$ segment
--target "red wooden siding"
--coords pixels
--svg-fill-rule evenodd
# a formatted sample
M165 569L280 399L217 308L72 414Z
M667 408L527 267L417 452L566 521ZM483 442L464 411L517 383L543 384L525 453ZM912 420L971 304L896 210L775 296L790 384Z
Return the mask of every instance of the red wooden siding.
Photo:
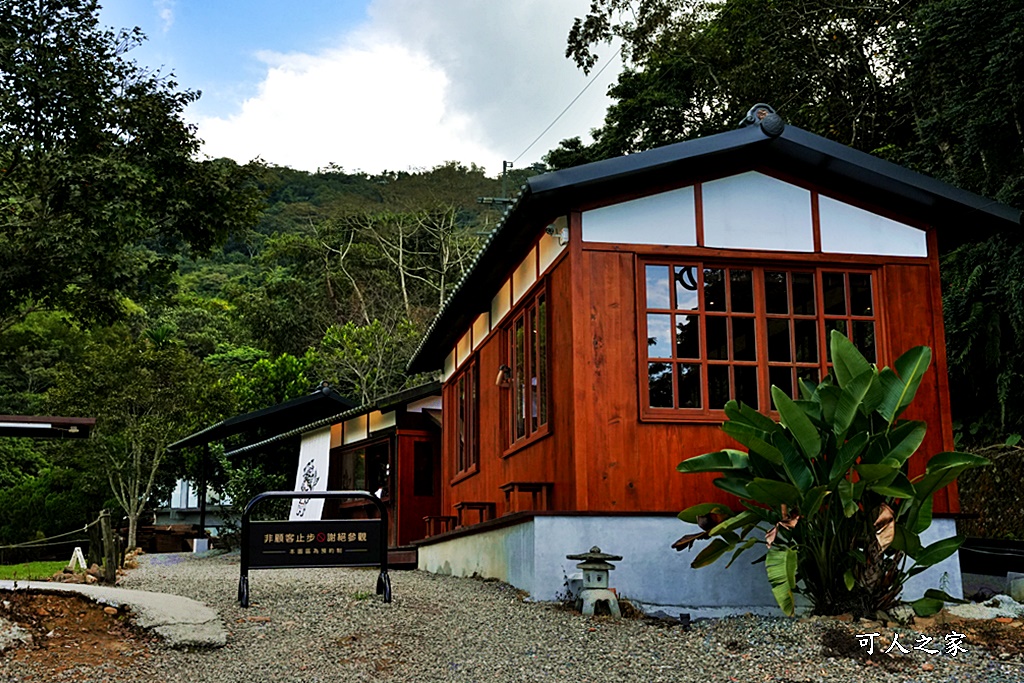
M501 486L510 481L540 481L553 483L551 505L553 509L576 510L572 436L572 340L569 261L563 257L547 275L549 318L550 429L548 434L504 455L508 437L505 431L509 421L502 394L512 389L498 387L495 382L499 366L506 361L503 350L505 324L512 320L516 307L508 314L474 353L480 374L479 403L479 471L452 482L455 464L452 423L455 394L453 383L446 383L443 394L445 429L442 469L443 498L441 514L453 514L454 504L461 502L494 502L499 515L504 513L505 501Z
M580 277L574 312L585 334L577 338L576 353L577 373L588 380L576 383L576 403L579 416L575 442L578 457L586 457L586 508L594 510L676 510L703 501L728 501L728 497L710 483L713 477L675 474L675 466L684 458L735 444L718 429L718 424L640 422L636 330L637 278L633 253L601 250L580 250ZM879 362L888 364L909 347L924 344L933 348L933 367L922 382L916 401L905 417L928 421L929 432L920 452L911 462L911 476L921 473L929 455L951 448L951 428L940 398L940 379L946 371L940 328L934 326L941 315L938 287L929 264L909 265L902 263L883 266L878 272L876 297L884 317L879 326ZM935 512L957 512L955 490L936 495Z
M479 369L479 471L454 480L453 381L444 386L445 416L441 514L452 514L458 502L493 502L499 515L506 511L500 486L511 481L552 482L551 507L556 510L673 512L704 501L736 502L712 484L713 475L681 475L674 469L683 459L736 444L719 429L720 420L709 418L684 421L641 417L641 386L638 374L638 282L636 246L581 244L579 213L570 216L571 244L546 279L550 337L550 434L506 453L508 415L495 376L505 360L503 326L499 325L474 353ZM700 258L728 264L736 258L759 264L779 263L783 269L827 265L840 271L871 270L875 290L877 355L879 365L891 365L897 356L914 345L930 345L934 361L906 418L926 420L930 431L918 455L911 461L910 476L921 473L929 456L953 448L946 387L946 370L937 261L924 259L808 254L770 254L698 248L643 247L643 256ZM955 487L936 495L935 513L958 512Z

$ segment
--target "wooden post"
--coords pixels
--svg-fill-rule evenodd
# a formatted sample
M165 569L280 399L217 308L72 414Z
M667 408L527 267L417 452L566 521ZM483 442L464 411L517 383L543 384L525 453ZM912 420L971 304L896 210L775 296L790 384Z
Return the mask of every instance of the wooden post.
M117 560L116 558L117 550L114 540L109 510L103 510L100 516L101 528L104 550L104 578L107 583L114 584L116 580Z
M98 566L102 564L103 552L102 538L100 525L92 524L88 528L89 542L87 557L88 568L94 564Z

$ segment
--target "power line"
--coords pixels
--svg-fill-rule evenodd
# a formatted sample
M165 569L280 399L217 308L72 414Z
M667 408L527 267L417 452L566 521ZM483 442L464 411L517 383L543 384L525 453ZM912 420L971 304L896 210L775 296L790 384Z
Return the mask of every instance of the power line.
M545 135L591 86L610 64L614 62L621 50L621 45L604 65L585 85L582 89L555 118L519 155L512 160L511 164L515 163Z

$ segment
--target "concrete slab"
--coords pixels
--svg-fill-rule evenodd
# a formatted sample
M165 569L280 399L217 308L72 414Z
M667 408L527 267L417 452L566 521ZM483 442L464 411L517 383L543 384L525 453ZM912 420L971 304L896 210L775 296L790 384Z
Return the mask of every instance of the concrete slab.
M134 616L134 623L161 636L168 646L178 648L192 647L199 648L211 648L222 647L226 644L227 632L218 614L204 604L182 596L105 586L34 581L18 581L2 580L0 584L0 591L27 590L50 593L72 593L86 596L100 603L116 607L127 606Z

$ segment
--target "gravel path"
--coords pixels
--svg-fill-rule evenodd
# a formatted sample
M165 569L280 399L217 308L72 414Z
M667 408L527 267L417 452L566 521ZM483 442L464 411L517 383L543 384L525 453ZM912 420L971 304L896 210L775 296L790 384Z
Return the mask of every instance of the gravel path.
M128 664L122 680L138 682L222 683L372 681L697 681L801 683L819 681L1019 683L1024 680L1024 665L1018 656L1005 661L965 641L968 652L953 657L919 652L864 661L851 626L828 620L802 620L749 617L697 621L690 630L643 621L584 617L555 605L526 602L515 588L496 582L438 576L416 571L392 571L394 602L388 606L374 594L376 569L264 570L250 572L252 606L245 611L237 606L238 555L199 558L178 554L142 556L140 569L130 571L121 584L128 588L175 593L199 600L220 613L230 631L226 648L192 652L154 648L148 657L136 657ZM856 656L826 656L822 645L827 629L846 629L830 641ZM912 644L915 636L908 630L900 643ZM882 628L886 648L892 631ZM67 679L85 683L80 673Z

